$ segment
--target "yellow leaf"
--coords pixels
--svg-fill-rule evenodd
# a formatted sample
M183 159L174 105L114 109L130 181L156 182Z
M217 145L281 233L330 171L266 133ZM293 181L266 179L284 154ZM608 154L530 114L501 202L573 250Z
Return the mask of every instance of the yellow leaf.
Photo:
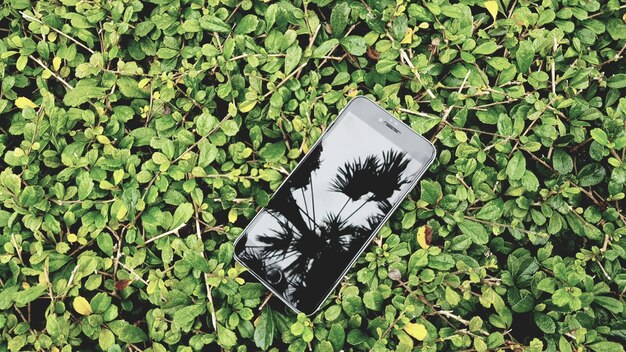
M419 244L421 248L426 249L430 247L430 245L432 238L432 229L427 225L423 226L422 226L418 229L417 238L418 244Z
M411 44L412 40L413 33L413 29L411 28L407 28L405 35L403 39L400 43L403 44Z
M235 208L231 208L228 214L228 219L230 223L234 223L237 220L238 216L237 210Z
M258 101L245 101L239 105L239 109L242 113L246 113L253 109L257 102Z
M23 109L26 107L36 108L38 106L29 99L25 97L20 97L15 100L15 104L18 108Z
M149 83L150 83L151 78L144 78L138 82L138 88L142 89L143 88Z
M404 331L408 333L410 335L417 340L422 341L427 337L427 331L424 325L423 324L415 323L408 323L408 324L404 326Z
M93 312L89 303L84 297L80 296L79 296L74 299L73 303L73 307L77 313L78 313L82 315L91 315Z
M53 68L56 72L57 71L60 69L62 63L62 59L59 57L54 57L53 60Z
M497 18L498 10L498 6L497 1L493 0L487 0L489 1L485 1L484 4L487 9L495 21Z

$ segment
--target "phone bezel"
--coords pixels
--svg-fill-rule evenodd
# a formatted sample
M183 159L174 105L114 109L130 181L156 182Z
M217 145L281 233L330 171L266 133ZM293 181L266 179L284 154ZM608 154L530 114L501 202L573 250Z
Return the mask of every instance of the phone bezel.
M337 278L328 292L318 304L315 309L308 313L301 311L294 306L290 302L274 289L273 285L269 283L253 270L248 267L237 255L237 244L265 211L265 208L261 209L244 229L234 242L234 249L233 256L236 261L245 268L268 289L289 307L297 313L304 313L308 316L315 314L322 306L365 250L371 243L373 239L406 197L415 187L423 175L428 169L436 157L436 149L430 141L396 118L387 111L371 100L364 96L357 96L348 103L338 114L336 119L332 121L326 130L310 148L312 150L328 135L332 132L334 126L338 124L349 112L369 125L384 136L388 138L422 164L415 178L400 197L401 201L396 202L367 240ZM304 162L310 154L307 153L275 192L270 201ZM384 123L389 123L398 133Z

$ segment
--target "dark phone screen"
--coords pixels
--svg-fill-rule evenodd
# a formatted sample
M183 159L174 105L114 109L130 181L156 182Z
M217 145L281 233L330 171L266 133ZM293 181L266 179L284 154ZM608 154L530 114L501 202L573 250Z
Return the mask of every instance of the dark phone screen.
M348 111L314 149L310 150L308 155L276 193L265 210L260 213L238 242L236 249L238 258L260 277L265 279L283 299L302 312L311 313L319 306L333 288L343 272L360 251L394 206L401 201L411 184L419 175L421 164L383 135Z

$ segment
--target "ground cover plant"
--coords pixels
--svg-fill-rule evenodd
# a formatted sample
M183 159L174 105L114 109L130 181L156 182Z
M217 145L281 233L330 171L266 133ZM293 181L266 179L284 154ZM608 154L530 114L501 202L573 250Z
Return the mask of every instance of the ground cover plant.
M287 350L291 351L476 350L622 351L626 340L626 285L625 146L626 99L622 98L625 89L626 7L623 1L567 0L356 1L116 0L65 0L53 1L9 0L0 3L0 350L93 351ZM318 314L308 317L289 312L232 260L234 239L346 103L358 94L367 95L433 141L440 154L418 188L411 193Z

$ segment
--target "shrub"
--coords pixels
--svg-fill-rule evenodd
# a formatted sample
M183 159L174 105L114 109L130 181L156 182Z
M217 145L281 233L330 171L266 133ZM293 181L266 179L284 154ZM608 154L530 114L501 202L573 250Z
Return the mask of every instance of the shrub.
M211 349L316 351L361 350L479 350L622 351L626 340L626 277L625 154L626 78L623 57L626 40L625 6L616 0L490 1L431 2L328 0L277 2L178 0L45 1L9 0L0 5L0 156L0 228L0 350L190 351ZM297 316L269 298L267 291L232 261L234 239L345 104L357 94L366 94L434 142L440 154L418 189L412 192L319 313L311 317Z

